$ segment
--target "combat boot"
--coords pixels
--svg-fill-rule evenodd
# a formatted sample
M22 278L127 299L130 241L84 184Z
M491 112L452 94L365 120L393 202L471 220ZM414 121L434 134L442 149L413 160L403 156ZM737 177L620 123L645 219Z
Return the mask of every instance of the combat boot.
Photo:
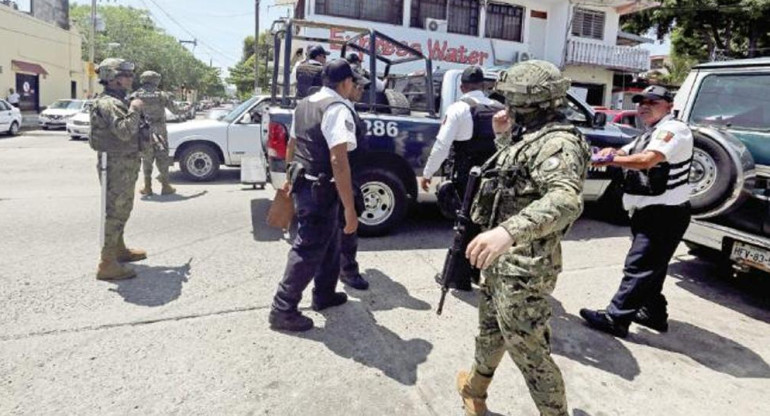
M463 371L458 372L456 383L458 391L462 398L466 416L482 416L487 414L486 397L487 399L487 390L493 378L480 375L473 368L470 373Z
M151 188L151 184L152 182L151 177L145 176L144 181L144 188L139 191L141 195L152 195L153 193Z
M117 260L120 262L133 262L146 259L147 255L146 251L141 249L133 249L127 248L121 235L121 237L118 242L118 245L115 251Z
M136 277L136 272L133 270L118 263L116 253L115 255L115 250L109 249L104 249L101 256L101 260L98 267L96 278L98 280L121 280Z
M170 182L162 182L162 184L161 195L165 195L174 194L177 190L168 183Z

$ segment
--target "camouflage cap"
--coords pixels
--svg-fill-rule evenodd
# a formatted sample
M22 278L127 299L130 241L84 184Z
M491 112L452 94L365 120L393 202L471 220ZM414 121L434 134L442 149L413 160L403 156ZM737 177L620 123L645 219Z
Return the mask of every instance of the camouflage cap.
M133 76L133 72L136 66L131 62L117 58L106 58L98 66L97 71L100 80L107 81L113 80L120 75L128 75Z
M495 89L506 97L508 106L516 108L539 107L544 108L559 105L569 89L571 81L563 76L558 68L550 62L539 60L530 60L514 65L501 75L496 85Z
M155 87L157 87L161 80L161 75L154 71L144 71L140 76L140 84L150 84Z

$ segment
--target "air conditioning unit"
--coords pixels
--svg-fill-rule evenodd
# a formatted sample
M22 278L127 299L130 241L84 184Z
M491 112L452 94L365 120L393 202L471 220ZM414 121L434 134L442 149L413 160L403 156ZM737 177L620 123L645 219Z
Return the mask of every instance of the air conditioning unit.
M448 24L447 20L436 19L432 18L425 18L425 26L426 30L433 32L442 32L447 33Z

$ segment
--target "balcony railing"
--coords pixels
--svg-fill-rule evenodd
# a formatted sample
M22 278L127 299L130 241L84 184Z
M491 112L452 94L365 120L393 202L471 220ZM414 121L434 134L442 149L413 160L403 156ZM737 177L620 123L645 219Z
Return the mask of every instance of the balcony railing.
M632 72L645 72L649 70L650 66L650 52L644 49L594 43L575 39L569 39L567 46L566 64L577 65L591 65L604 67L610 69L627 71Z

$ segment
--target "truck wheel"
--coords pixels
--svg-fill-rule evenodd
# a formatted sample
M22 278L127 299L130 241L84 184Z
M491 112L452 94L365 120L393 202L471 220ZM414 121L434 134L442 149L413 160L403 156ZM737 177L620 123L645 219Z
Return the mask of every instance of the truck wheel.
M384 92L387 98L388 104L390 108L390 113L394 115L410 115L411 111L409 102L405 95L397 91L390 89L386 89Z
M220 167L219 158L216 151L210 146L206 144L195 144L186 148L183 152L179 161L180 167L184 174L193 181L207 181L212 180L216 177Z
M18 135L19 131L19 127L18 123L14 121L15 122L12 122L8 131L9 136L14 136Z
M390 172L382 169L372 169L362 172L357 178L361 185L361 190L365 207L364 211L359 217L359 224L358 233L363 236L375 236L385 234L402 221L407 212L408 200L405 186L397 176Z
M693 214L697 215L713 210L726 202L733 193L737 180L737 169L726 150L714 140L700 133L694 133L694 150L689 182L693 187L693 192L690 199Z

